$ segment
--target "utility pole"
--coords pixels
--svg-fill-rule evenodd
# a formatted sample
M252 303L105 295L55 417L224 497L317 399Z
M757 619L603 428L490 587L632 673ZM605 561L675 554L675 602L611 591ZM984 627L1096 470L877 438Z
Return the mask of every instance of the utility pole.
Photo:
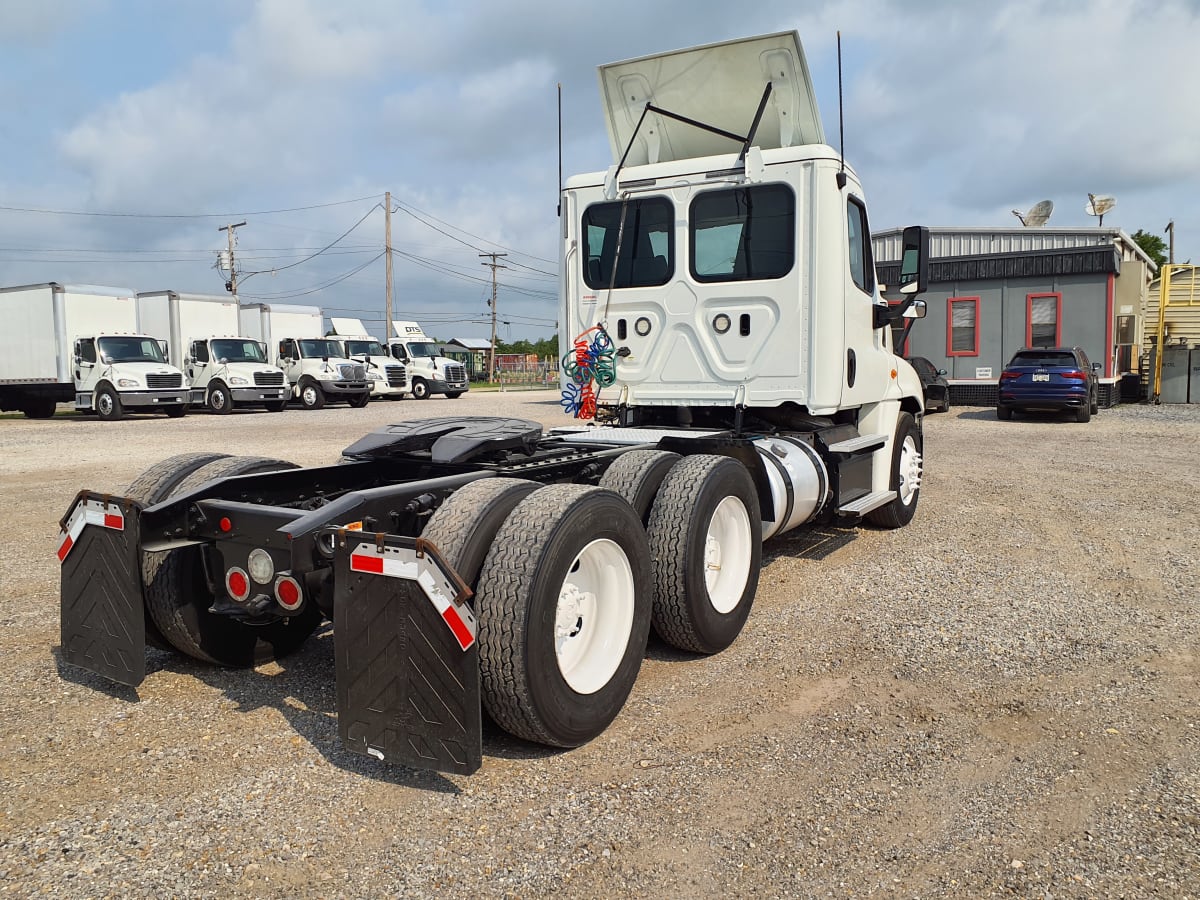
M391 238L391 195L389 190L385 195L385 280L386 284L385 293L385 326L384 345L386 346L392 337L393 331L393 264Z
M228 244L228 257L230 277L226 285L227 290L237 297L237 272L235 262L234 250L235 242L235 229L247 225L246 220L239 223L231 223L224 226L220 226L218 230L227 232Z
M480 253L479 257L491 257L491 262L480 263L492 269L492 295L489 305L491 309L491 346L489 370L489 379L494 376L495 368L497 310L497 269L507 268L507 266L497 263L497 257L507 257L507 253Z

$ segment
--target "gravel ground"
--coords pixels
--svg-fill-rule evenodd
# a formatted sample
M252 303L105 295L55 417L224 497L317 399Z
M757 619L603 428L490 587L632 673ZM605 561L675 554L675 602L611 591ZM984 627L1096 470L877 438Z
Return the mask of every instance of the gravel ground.
M7 514L0 525L0 720L0 894L67 896L594 896L1200 897L1200 737L1197 597L1200 577L1200 497L1194 475L1200 407L1120 407L1081 424L1050 417L999 423L990 409L958 409L926 420L927 473L918 516L906 529L800 532L768 543L757 601L745 632L728 651L707 659L679 653L653 639L629 705L606 733L574 752L550 751L486 730L483 768L468 778L397 769L342 751L337 739L331 634L324 630L296 656L251 672L228 672L150 650L148 677L135 693L58 664L56 521L80 487L118 491L158 458L197 449L277 456L307 465L328 463L363 431L392 420L450 414L518 415L555 425L563 421L554 394L538 391L269 414L98 422L84 418L0 420L0 485Z

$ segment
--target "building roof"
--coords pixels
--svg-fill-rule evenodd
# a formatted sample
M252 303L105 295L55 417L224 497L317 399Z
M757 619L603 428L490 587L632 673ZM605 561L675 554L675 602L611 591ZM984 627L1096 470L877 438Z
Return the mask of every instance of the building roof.
M453 338L447 343L471 350L479 350L486 351L491 349L491 342L485 339L465 338Z

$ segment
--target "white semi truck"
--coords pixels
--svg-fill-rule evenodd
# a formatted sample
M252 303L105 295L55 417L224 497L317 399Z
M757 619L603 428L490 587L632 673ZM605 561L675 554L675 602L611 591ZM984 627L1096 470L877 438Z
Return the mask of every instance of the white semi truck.
M451 399L458 398L469 389L466 369L461 363L441 355L439 345L425 334L418 323L409 321L392 323L397 336L389 341L388 349L392 357L405 364L410 392L415 399L424 400L435 394L442 394Z
M266 345L269 359L284 372L291 397L297 399L304 409L322 409L327 402L344 401L353 407L365 407L369 401L371 389L364 364L344 358L342 348L336 340L325 337L323 312L318 307L259 303L253 303L240 306L239 317L242 333Z
M891 347L891 326L923 315L929 232L906 228L895 304L884 300L876 283L863 191L854 173L825 142L798 35L786 33L632 60L600 69L615 163L606 171L569 179L562 193L561 306L564 405L589 422L546 432L534 422L486 417L424 419L379 428L343 450L340 464L300 470L281 460L189 454L148 469L120 499L82 491L62 521L62 642L64 659L130 685L143 679L145 636L212 664L245 667L297 648L325 617L333 621L339 735L350 750L408 765L467 774L482 764L481 709L514 736L557 747L576 747L601 733L621 710L636 678L651 627L669 644L696 654L717 653L736 640L753 608L764 541L804 525L904 527L916 512L922 484L922 396L919 378ZM103 596L90 578L101 565L108 576Z
M140 332L134 292L118 287L45 283L0 289L0 410L20 410L31 418L51 418L59 402L73 402L78 412L94 412L103 420L117 420L130 411L162 411L172 417L184 416L187 408L187 389L182 371L168 363L156 338Z
M267 362L265 345L240 333L238 301L227 296L195 294L165 290L137 293L139 320L144 330L165 342L169 361L185 372L190 382L189 400L192 407L205 407L216 414L229 414L237 407L261 406L270 411L282 411L287 403L288 391L282 370Z
M333 337L341 344L345 358L360 362L365 366L367 377L371 384L371 397L385 399L402 399L407 390L407 367L398 360L391 357L380 341L368 334L360 319L353 318L331 317L330 321L334 332Z

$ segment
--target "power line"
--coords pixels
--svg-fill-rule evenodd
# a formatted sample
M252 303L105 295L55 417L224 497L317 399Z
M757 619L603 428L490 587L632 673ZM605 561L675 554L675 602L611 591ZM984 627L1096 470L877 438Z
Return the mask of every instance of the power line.
M302 291L270 293L259 295L241 295L249 299L268 300L277 300L314 294L333 286L357 274L384 255L384 250L379 253L359 266L323 284Z
M407 205L397 201L398 208L429 227L477 251L482 249L471 244L430 225L414 213L419 213L439 223L476 239L508 251L553 265L558 261L543 258L511 248L492 240L474 234L436 217L431 214Z
M287 265L274 267L267 271L274 273L298 266L319 256L331 248L361 225L373 211L381 206L377 203L373 206L348 230L324 247L308 256ZM262 274L262 271L247 273L245 277L255 274Z
M239 212L176 214L163 214L120 212L100 212L73 210L60 210L30 207L0 205L0 210L27 213L84 217L136 218L153 219L206 219L210 218L227 219L240 216L261 215L270 215L326 208L356 203L375 198L377 194L353 199L281 209Z

